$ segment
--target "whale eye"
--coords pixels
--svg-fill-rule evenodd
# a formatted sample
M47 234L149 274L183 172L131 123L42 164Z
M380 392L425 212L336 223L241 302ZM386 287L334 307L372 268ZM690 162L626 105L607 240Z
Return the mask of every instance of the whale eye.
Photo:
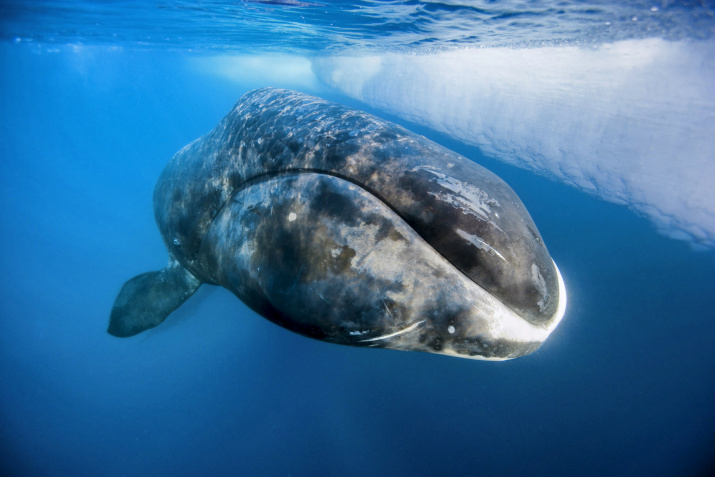
M181 244L180 240L178 238L174 238L173 240L173 244L176 246L180 246Z

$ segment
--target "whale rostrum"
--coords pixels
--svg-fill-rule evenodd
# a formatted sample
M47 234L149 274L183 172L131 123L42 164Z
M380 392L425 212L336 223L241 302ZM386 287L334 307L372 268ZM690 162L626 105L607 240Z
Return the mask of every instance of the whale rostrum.
M564 283L524 205L505 182L481 166L421 136L369 114L297 92L265 87L245 94L214 130L181 149L163 170L154 192L154 213L170 258L164 270L141 274L124 284L111 311L109 333L122 337L131 336L158 325L204 283L223 286L264 317L288 329L316 339L346 345L422 351L479 359L510 359L534 352L562 319L566 303Z

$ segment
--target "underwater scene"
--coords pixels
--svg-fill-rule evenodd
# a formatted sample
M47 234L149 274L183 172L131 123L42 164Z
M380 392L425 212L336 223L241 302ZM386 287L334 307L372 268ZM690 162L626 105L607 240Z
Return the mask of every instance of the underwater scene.
M711 1L317 1L26 1L0 1L0 278L0 474L4 476L426 476L715 475L715 3Z

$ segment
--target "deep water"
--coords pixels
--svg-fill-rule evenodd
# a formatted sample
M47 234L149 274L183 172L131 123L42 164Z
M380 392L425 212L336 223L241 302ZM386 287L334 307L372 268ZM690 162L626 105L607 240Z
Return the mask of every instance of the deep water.
M528 208L565 279L570 298L566 317L539 351L531 356L497 364L425 354L335 346L295 335L259 317L223 288L205 286L159 327L132 339L118 339L106 334L109 312L120 285L136 274L165 266L166 253L152 216L152 191L159 173L175 151L213 127L245 91L264 85L260 78L239 83L201 71L189 53L104 47L42 48L7 42L0 44L0 206L0 281L0 473L5 476L292 475L396 476L437 475L707 475L715 442L715 251L694 251L687 243L660 236L645 218L565 185L483 156L478 149L376 110L369 111L400 123L488 167L513 187ZM363 109L368 107L319 85L302 89Z

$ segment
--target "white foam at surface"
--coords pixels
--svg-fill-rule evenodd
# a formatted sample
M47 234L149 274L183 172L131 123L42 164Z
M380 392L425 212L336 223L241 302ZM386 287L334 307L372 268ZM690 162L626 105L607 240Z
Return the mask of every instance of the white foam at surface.
M706 42L671 42L655 39L625 41L593 47L560 46L526 49L492 48L445 51L427 55L393 54L321 57L313 60L313 70L322 81L350 96L478 147L488 155L550 176L614 202L626 204L649 217L662 233L702 246L715 247L715 44Z

